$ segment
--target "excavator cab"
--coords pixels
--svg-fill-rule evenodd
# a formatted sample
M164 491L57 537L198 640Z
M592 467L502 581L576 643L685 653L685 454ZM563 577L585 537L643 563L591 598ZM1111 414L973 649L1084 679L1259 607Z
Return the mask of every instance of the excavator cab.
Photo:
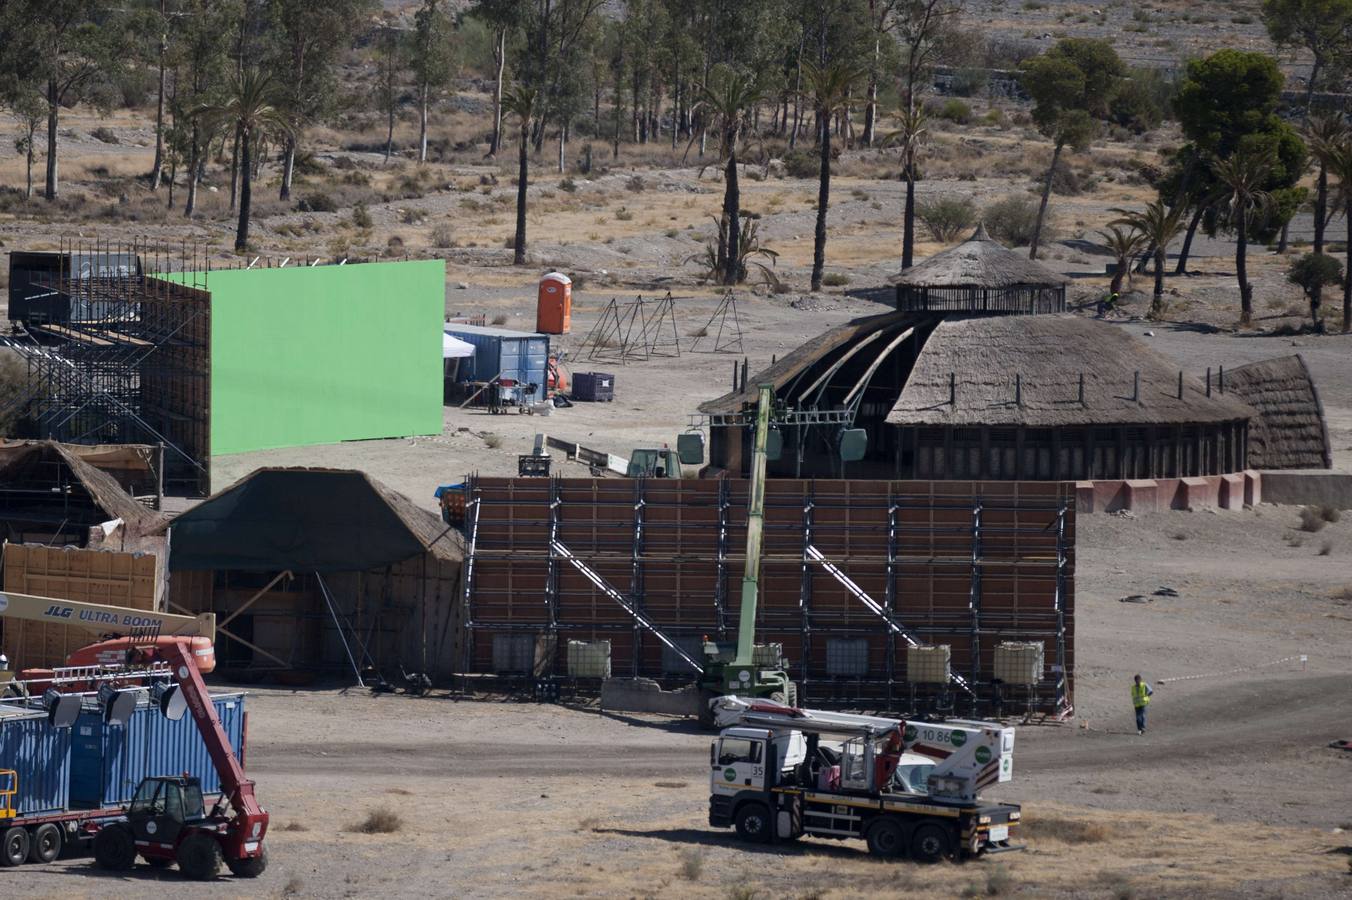
M176 845L185 826L200 823L206 817L200 779L189 777L151 777L141 781L127 814L127 821L136 842Z

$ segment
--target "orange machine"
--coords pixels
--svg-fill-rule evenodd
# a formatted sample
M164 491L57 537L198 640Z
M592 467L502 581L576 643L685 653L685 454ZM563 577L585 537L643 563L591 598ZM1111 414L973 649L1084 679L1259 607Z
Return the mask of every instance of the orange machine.
M571 278L559 272L551 272L541 278L538 288L536 332L548 334L566 334L570 332L571 322Z

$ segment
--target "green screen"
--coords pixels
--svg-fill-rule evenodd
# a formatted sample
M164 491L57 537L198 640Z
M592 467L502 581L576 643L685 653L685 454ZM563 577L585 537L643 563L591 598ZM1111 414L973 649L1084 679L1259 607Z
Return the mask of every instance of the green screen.
M211 346L211 451L220 454L348 440L439 434L442 429L442 329L444 309L444 262L436 260L275 269L211 271L207 287L212 297Z

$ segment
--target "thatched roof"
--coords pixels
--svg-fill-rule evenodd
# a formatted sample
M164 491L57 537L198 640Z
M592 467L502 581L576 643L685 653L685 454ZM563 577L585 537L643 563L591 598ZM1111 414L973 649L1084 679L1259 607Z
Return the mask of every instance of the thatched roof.
M427 552L449 562L463 559L461 536L446 526L436 515L417 506L413 501L360 471L301 467L268 467L259 469L172 520L171 569L279 571L361 571L391 565Z
M1183 378L1183 398L1178 398L1179 367L1121 329L1107 323L1066 315L949 319L938 326L924 346L887 422L901 425L1008 426L1048 427L1082 425L1136 425L1202 423L1250 419L1254 412L1234 396L1215 393L1207 398L1204 383L1188 375ZM1140 372L1139 395L1134 399L1135 372ZM1084 402L1079 400L1079 378L1084 375ZM954 381L954 402L950 403L950 374Z
M779 391L814 364L824 359L834 351L850 344L876 331L885 330L897 330L927 319L922 315L904 312L893 312L879 315L857 318L829 330L794 349L767 368L748 378L748 385L745 390L731 392L702 404L697 408L704 413L735 413L756 402L756 385L772 382Z
M40 473L43 467L55 463L66 468L95 504L110 520L120 518L134 531L145 533L162 524L165 518L136 500L126 492L114 477L86 461L77 447L49 440L38 440L19 445L9 444L0 458L0 483L7 484L21 483L28 480L47 481L51 476Z
M954 288L959 287L1004 288L1021 285L1057 286L1067 283L1069 279L1039 263L1006 248L991 238L981 224L972 236L962 243L933 255L891 279L891 284L915 288Z
M1257 412L1249 427L1248 459L1250 467L1265 469L1330 468L1332 464L1327 428L1320 397L1302 357L1292 355L1225 370L1224 391L1237 395Z

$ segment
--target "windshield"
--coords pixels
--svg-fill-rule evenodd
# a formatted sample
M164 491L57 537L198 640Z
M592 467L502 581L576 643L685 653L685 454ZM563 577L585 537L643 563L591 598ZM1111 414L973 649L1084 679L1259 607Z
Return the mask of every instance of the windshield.
M929 775L934 768L933 764L900 765L895 772L893 779L896 786L902 790L910 793L923 794L928 794L927 784Z

